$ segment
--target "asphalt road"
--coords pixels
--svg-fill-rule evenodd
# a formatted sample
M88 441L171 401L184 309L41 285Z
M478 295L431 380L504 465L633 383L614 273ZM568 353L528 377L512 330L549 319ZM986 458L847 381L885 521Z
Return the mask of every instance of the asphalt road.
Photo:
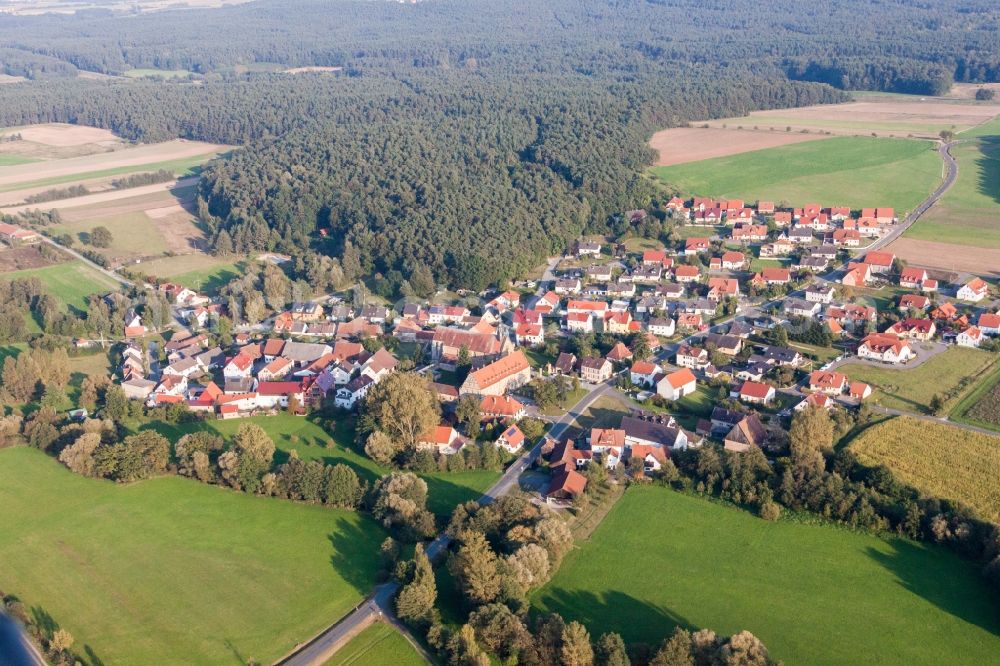
M4 613L0 611L0 664L7 666L45 666L45 660L33 643L31 643L20 624Z

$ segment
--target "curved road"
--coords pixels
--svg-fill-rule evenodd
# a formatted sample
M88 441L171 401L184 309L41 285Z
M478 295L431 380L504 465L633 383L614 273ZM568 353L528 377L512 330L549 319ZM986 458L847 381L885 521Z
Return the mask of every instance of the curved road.
M45 666L46 662L36 646L31 641L21 625L5 613L0 610L0 662L6 666Z

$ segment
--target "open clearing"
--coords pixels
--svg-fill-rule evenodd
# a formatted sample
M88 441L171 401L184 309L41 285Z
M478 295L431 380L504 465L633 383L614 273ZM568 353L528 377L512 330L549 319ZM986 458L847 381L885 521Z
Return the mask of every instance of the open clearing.
M874 389L873 399L885 407L916 412L926 411L934 395L941 395L945 412L980 381L998 360L995 355L976 349L961 347L953 347L910 369L896 369L849 362L837 369L852 379L869 383Z
M163 78L167 79L180 78L185 78L193 73L186 70L172 70L144 69L140 68L129 70L124 72L124 76L130 78Z
M47 292L64 304L85 312L87 305L87 297L93 294L101 294L115 289L120 286L117 282L80 261L76 260L54 265L0 274L0 279L9 279L31 277L40 278Z
M335 656L326 662L325 666L372 666L381 665L404 666L424 666L426 663L422 656L411 646L407 639L391 626L381 622L377 622L364 630L339 649Z
M165 477L124 486L77 476L35 449L15 448L0 451L0 560L4 561L3 588L50 615L74 635L79 653L89 650L106 664L152 664L233 663L252 658L267 664L348 611L371 589L378 563L372 555L385 535L373 522L356 513L251 496L176 477Z
M0 273L4 273L16 271L20 271L39 268L52 265L54 262L41 255L37 246L22 246L18 247L0 249Z
M173 442L188 432L207 431L216 433L228 439L235 435L242 423L251 422L261 426L274 441L278 452L275 457L278 463L283 462L294 449L302 460L318 460L327 464L344 464L349 466L364 480L371 482L389 472L356 449L354 426L348 419L325 424L312 417L301 417L279 414L232 420L209 420L177 425L158 422L143 425L140 429L155 429ZM428 483L428 508L442 518L447 518L457 504L477 499L501 476L496 472L476 470L461 472L424 473L418 475Z
M790 664L980 664L994 661L1000 646L1000 604L979 575L977 567L944 549L894 538L882 538L828 525L804 524L789 520L769 523L743 511L659 487L630 487L588 541L569 554L552 581L532 598L534 607L584 622L593 637L607 631L619 631L627 642L643 641L655 646L677 625L693 628L710 628L725 636L746 628L766 643L772 657Z
M941 161L930 141L863 137L837 137L826 140L785 146L667 167L653 167L652 171L657 177L687 193L696 195L741 198L750 201L763 199L800 205L811 202L852 207L881 206L894 207L900 215L918 205L941 181Z
M128 143L107 130L93 127L60 123L48 123L8 128L0 130L0 136L20 134L22 140L10 142L0 142L0 155L19 155L23 157L38 159L61 159L113 151L126 147Z
M1000 249L962 245L909 238L905 236L887 245L886 250L890 251L906 261L910 265L952 272L968 272L983 276L1000 276Z
M344 68L337 66L306 66L304 67L296 67L283 70L283 73L290 74L314 73L321 72L335 72L340 71Z
M713 158L739 154L751 151L810 141L815 141L826 138L820 135L810 134L713 128L682 127L663 130L654 134L649 145L659 153L655 166L668 166Z
M997 481L997 472L1000 468L1000 437L986 435L943 424L936 424L905 417L897 417L870 427L850 443L849 447L865 465L874 466L883 465L889 468L900 481L917 489L926 496L957 500L969 505L987 520L1000 523L1000 485Z

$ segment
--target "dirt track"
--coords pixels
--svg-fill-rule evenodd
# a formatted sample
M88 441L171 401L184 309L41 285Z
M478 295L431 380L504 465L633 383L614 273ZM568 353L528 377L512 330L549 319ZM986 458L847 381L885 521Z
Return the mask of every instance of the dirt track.
M818 134L811 134L714 128L702 128L675 128L662 130L654 134L650 142L651 147L658 151L659 157L655 163L656 166L667 166L700 160L739 154L745 152L828 138Z

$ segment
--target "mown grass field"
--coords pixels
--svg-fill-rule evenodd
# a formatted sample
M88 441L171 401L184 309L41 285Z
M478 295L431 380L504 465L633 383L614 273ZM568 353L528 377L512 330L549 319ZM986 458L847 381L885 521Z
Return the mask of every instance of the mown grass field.
M592 636L607 631L619 631L627 641L657 644L677 625L693 628L709 627L724 636L746 628L766 643L772 657L790 664L980 664L993 662L1000 647L1000 603L981 578L976 566L943 549L894 538L885 539L832 526L807 524L790 520L769 523L743 511L659 487L631 487L587 542L568 555L553 580L533 597L532 604L539 611L557 611L588 626Z
M1000 228L997 224L1000 210L1000 136L985 135L980 140L956 145L951 151L959 163L959 172L957 181L928 214L904 233L911 238L979 247L1000 248Z
M55 234L69 233L81 245L108 257L121 257L144 256L160 254L167 250L166 241L158 231L153 221L142 210L114 215L109 215L84 220L64 221L59 225L51 227L51 231ZM112 245L106 249L93 248L84 244L92 230L98 226L103 226L112 233Z
M873 398L880 404L889 408L919 412L926 412L934 395L940 394L944 402L943 411L947 412L953 406L975 385L997 360L996 356L981 350L959 347L952 347L911 369L898 369L854 363L846 364L837 369L853 379L869 383L874 389Z
M5 592L16 594L39 613L47 613L76 637L74 648L92 664L166 664L270 662L351 609L372 588L378 563L373 554L386 534L368 518L354 513L272 499L258 498L171 476L124 486L77 476L35 449L13 448L0 451L0 559L4 564L0 577Z
M1000 467L1000 437L978 433L943 424L937 424L906 417L897 417L867 429L849 445L863 463L870 466L885 465L902 482L915 488L927 496L958 500L972 507L985 519L1000 523L1000 483L997 478Z
M32 158L13 154L0 153L0 166L11 166L32 163L38 161Z
M155 429L173 442L186 433L197 431L211 431L228 439L236 434L241 424L251 422L261 426L274 441L277 449L275 460L279 464L287 459L289 453L294 449L302 460L318 460L327 464L347 464L363 479L372 482L390 471L371 460L354 443L354 426L349 420L342 420L332 424L324 424L310 417L298 417L285 414L260 416L243 419L198 421L186 424L172 424L157 422L142 425L137 429ZM428 508L438 516L448 517L456 505L463 502L479 499L485 490L499 478L499 472L473 470L461 472L426 473L419 475L428 483Z
M410 645L406 638L389 625L382 623L375 623L364 630L344 646L324 666L377 666L381 665L406 666L422 666L426 663L422 656Z
M0 274L0 279L8 279L36 277L42 282L47 292L66 305L82 310L86 309L87 297L93 294L106 292L119 287L118 283L80 261L71 261L40 268L9 272Z
M815 201L825 205L844 205L856 208L867 206L892 206L900 214L915 207L934 189L941 179L941 162L931 142L920 140L856 137L836 137L821 141L796 144L667 167L656 167L651 170L657 177L691 195L740 197L750 201L761 199L792 202L795 206Z

